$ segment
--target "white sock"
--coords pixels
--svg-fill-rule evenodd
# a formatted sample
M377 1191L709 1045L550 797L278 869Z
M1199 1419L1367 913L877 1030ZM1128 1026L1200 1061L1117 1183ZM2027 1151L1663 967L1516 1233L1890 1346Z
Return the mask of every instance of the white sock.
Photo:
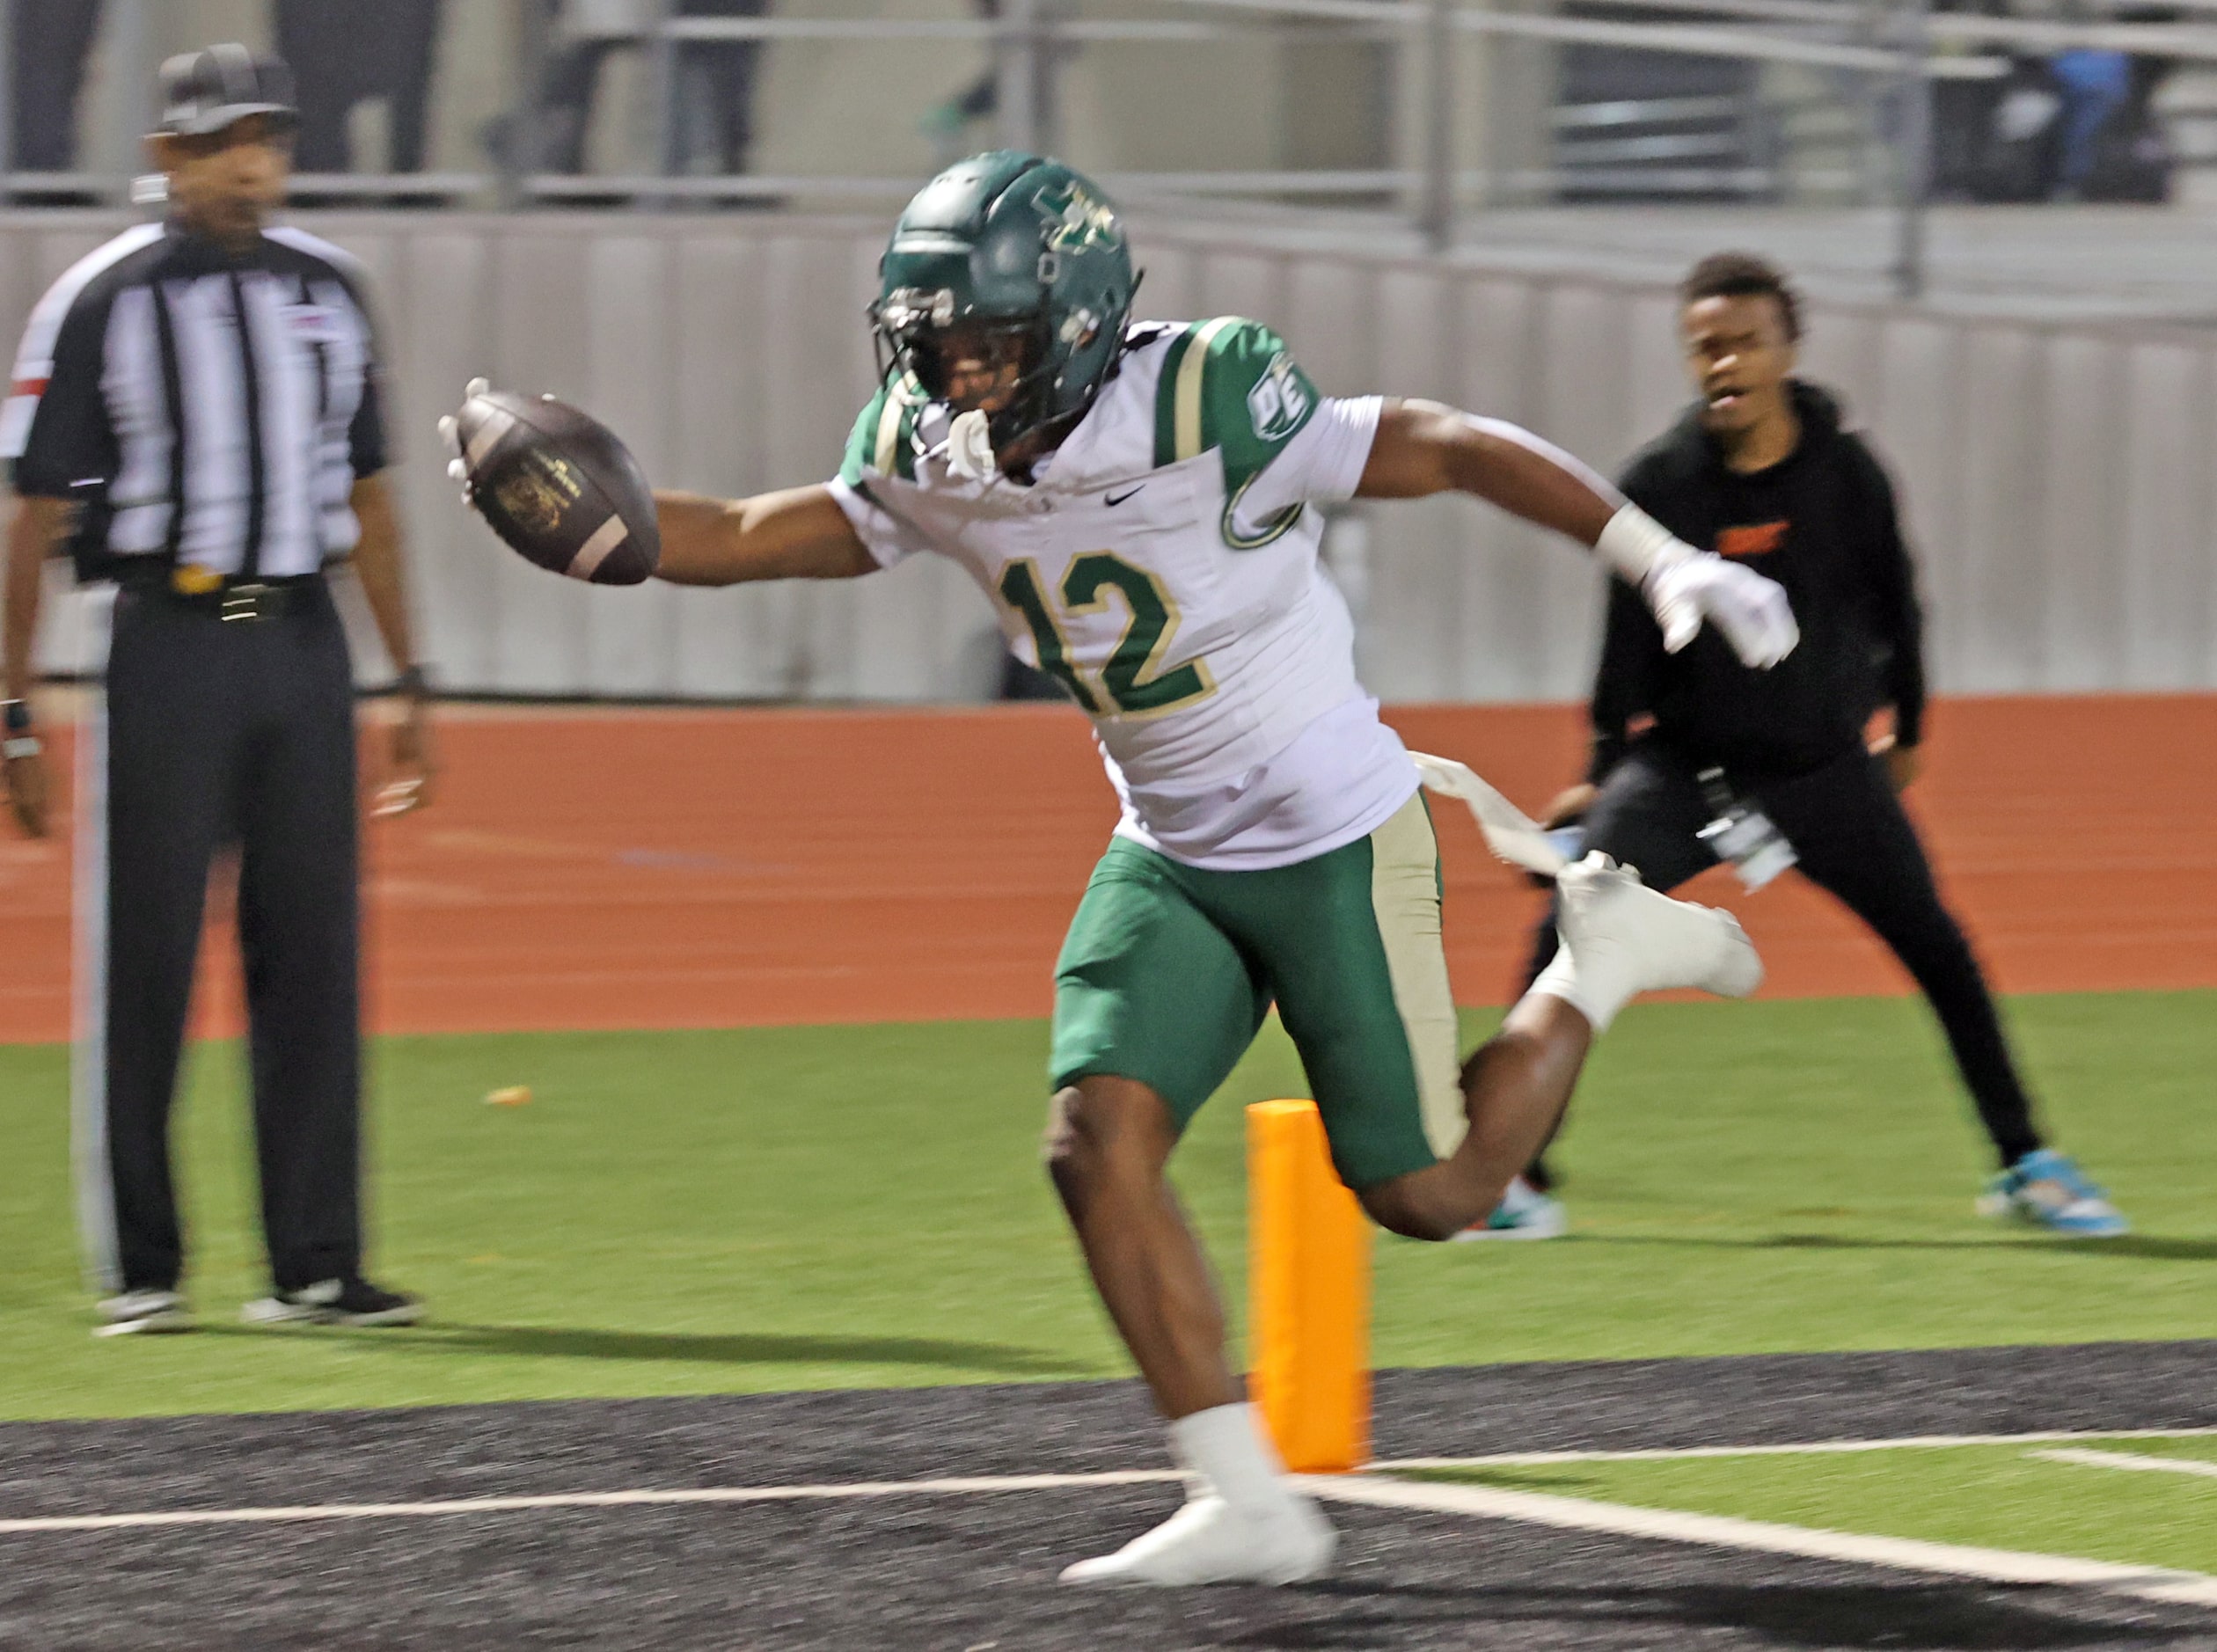
M1582 974L1568 944L1562 940L1558 931L1558 947L1555 957L1536 979L1526 996L1561 999L1583 1014L1597 1034L1606 1031L1618 1012L1637 991L1636 984L1591 979L1591 975L1606 973L1596 970Z
M1241 1402L1215 1407L1173 1422L1168 1425L1174 1453L1229 1504L1236 1508L1253 1508L1282 1503L1288 1495L1283 1463L1251 1403Z

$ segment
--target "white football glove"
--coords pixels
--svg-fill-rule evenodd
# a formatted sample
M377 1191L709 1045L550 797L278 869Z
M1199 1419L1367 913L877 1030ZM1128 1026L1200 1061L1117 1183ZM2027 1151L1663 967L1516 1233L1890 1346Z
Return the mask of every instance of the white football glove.
M1798 628L1783 588L1748 567L1687 545L1636 507L1627 504L1608 522L1594 547L1601 559L1640 589L1661 626L1666 652L1677 653L1691 642L1705 621L1716 626L1745 665L1767 670L1790 654L1798 642Z
M1798 642L1798 628L1783 587L1752 569L1708 552L1689 551L1679 558L1659 559L1643 583L1643 593L1662 628L1666 652L1675 653L1690 644L1705 621L1720 632L1744 665L1768 670L1790 654Z
M450 455L445 470L450 478L462 485L464 503L472 503L472 491L469 476L469 469L459 436L457 417L450 414L442 416L436 424L443 444ZM490 389L489 382L482 377L472 377L465 387L465 402L485 393Z

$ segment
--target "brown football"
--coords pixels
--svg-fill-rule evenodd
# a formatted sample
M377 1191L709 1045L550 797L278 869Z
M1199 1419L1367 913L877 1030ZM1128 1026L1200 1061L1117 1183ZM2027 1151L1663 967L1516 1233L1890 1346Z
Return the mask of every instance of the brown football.
M600 584L635 584L653 575L659 562L659 537L652 492L634 457L610 429L582 410L555 398L488 390L469 397L457 415L456 426L475 507L501 537L528 559L552 571Z

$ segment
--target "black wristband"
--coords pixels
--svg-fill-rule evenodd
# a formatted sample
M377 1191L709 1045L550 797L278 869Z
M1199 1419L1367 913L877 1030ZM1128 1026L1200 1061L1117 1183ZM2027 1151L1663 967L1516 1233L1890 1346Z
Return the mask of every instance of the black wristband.
M394 691L400 694L419 698L427 697L428 692L427 680L421 665L412 665L399 671L395 680Z
M0 702L0 724L8 734L23 734L31 729L33 721L30 704L23 699L9 699Z

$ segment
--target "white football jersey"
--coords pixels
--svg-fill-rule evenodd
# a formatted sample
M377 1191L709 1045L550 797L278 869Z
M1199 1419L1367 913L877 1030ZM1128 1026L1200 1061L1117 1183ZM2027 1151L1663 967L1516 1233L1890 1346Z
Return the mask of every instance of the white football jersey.
M1375 435L1381 402L1321 398L1273 333L1255 322L1224 318L1196 324L1141 324L1094 405L1025 486L996 472L973 479L949 464L950 412L911 381L890 381L859 417L834 493L869 552L884 566L926 551L957 560L988 594L1015 654L1056 678L1089 714L1124 813L1116 831L1196 867L1238 870L1293 864L1368 835L1416 791L1417 771L1354 675L1352 625L1344 602L1317 565L1323 520L1310 504L1352 497Z

